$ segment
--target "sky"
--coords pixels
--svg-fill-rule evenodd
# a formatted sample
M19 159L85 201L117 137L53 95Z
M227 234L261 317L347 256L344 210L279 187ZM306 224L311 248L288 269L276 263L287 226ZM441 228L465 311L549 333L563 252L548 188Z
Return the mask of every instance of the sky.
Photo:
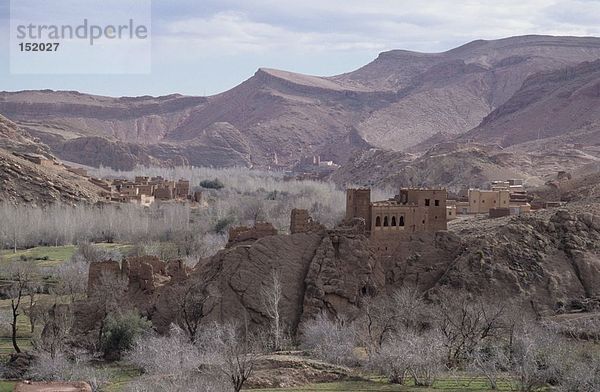
M328 76L351 71L374 60L380 52L397 49L431 52L444 51L476 39L494 39L517 35L536 34L585 36L600 36L600 0L496 0L492 1L426 0L152 0L152 30L151 73L139 75L25 75L11 74L9 64L9 0L0 0L0 90L10 91L33 89L75 90L88 93L113 96L164 95L174 93L190 95L210 95L225 91L250 77L262 66L315 75ZM102 0L79 0L97 2L102 5Z

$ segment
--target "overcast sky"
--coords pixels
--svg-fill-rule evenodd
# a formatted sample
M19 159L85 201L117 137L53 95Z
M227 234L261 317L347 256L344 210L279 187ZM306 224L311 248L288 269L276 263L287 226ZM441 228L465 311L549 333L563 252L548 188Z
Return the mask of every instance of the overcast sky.
M261 66L317 75L333 75L353 70L373 60L380 52L392 49L404 49L429 52L443 51L476 39L492 39L525 34L600 36L600 0L502 0L486 1L414 0L154 0L152 11L152 73L148 75L15 75L9 74L8 49L9 6L7 0L0 0L0 26L2 53L0 60L0 90L43 89L75 90L105 95L162 95L176 92L191 95L209 95L227 90L251 76Z

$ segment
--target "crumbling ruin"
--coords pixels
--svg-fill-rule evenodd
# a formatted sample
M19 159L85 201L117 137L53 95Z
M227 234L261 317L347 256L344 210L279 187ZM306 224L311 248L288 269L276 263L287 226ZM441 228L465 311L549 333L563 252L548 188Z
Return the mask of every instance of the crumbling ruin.
M246 244L253 242L261 238L269 236L278 235L277 231L271 223L261 222L257 222L253 227L241 226L229 228L229 238L226 247L230 247L235 245Z
M290 226L290 234L302 233L317 232L325 230L325 227L318 222L314 221L310 216L308 211L304 209L294 209L291 211Z

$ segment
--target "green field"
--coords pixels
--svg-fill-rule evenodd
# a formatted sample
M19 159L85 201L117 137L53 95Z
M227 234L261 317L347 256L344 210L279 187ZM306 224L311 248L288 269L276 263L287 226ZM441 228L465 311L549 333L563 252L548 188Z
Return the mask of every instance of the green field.
M0 250L0 260L7 262L24 259L33 260L41 267L45 267L58 265L70 259L74 253L77 247L74 245L67 245L63 246L49 246L37 247L24 250L17 250L16 253L11 250ZM107 250L115 250L121 252L122 254L126 254L132 249L133 245L110 243L99 243L94 245Z
M491 391L486 380L479 378L470 379L465 377L459 378L445 377L435 383L434 387L419 387L411 386L409 382L405 385L397 385L391 384L381 381L348 381L305 385L300 387L273 389L253 389L253 391L260 392L308 392L312 391L316 392L327 391L365 391L398 392L420 392L443 391L465 391L478 392ZM511 391L510 386L505 382L499 384L497 391Z
M15 384L15 382L11 381L0 381L0 392L12 392Z

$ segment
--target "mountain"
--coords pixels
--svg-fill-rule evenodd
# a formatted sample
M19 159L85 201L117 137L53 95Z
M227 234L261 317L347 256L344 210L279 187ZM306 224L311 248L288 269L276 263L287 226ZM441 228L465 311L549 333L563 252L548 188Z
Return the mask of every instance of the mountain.
M496 143L503 146L509 146L541 140L546 143L551 140L554 144L577 143L591 145L600 145L600 59L592 62L586 62L573 66L536 74L526 79L522 86L509 100L489 114L480 125L463 136L463 138L488 143Z
M15 124L4 117L0 115L0 203L45 205L58 202L70 204L81 202L95 202L99 200L98 194L101 190L81 176L67 171L65 167L57 162L54 156L49 152L49 148L30 136Z
M190 97L176 94L162 97L111 98L64 91L28 91L0 93L0 111L47 145L61 158L94 166L101 164L121 168L130 168L139 163L145 164L229 166L238 165L267 167L275 163L289 167L307 155L320 154L324 158L344 164L355 153L372 147L400 151L434 140L437 134L452 138L478 126L484 118L508 102L535 73L560 70L584 62L600 59L600 39L591 37L522 36L490 41L478 40L442 53L421 53L399 50L381 53L374 61L355 71L331 77L320 77L264 68L260 69L249 79L228 91L211 97Z
M539 186L543 184L543 180L535 174L531 174L527 168L536 167L535 158L524 159L493 146L457 143L442 143L419 155L408 154L401 152L374 149L356 154L352 159L331 175L331 179L341 186L354 185L396 189L400 187L444 187L453 192L457 192L466 187L485 187L493 180L512 178L523 178L528 185Z

